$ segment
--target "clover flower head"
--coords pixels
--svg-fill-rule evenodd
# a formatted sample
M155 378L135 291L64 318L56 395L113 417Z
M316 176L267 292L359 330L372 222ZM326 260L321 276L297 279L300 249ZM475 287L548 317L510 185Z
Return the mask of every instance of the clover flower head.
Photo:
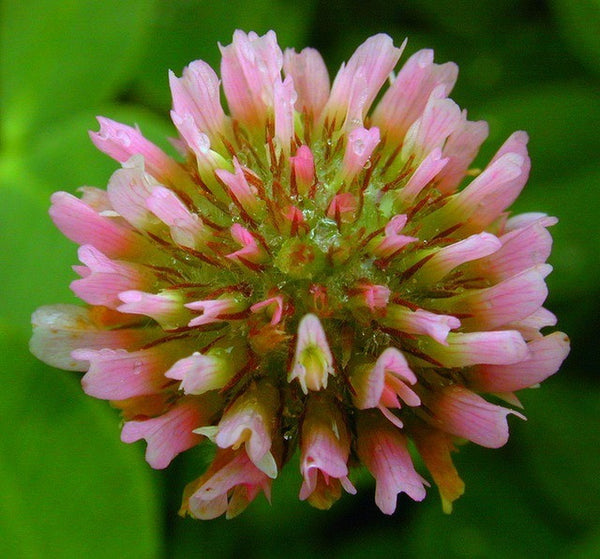
M33 316L32 353L53 366L85 372L81 383L86 394L109 401L123 413L122 441L146 440L149 465L164 469L176 455L207 440L217 449L212 465L185 489L181 512L201 519L240 513L261 491L269 498L273 481L298 448L300 456L299 498L325 510L344 493L356 493L351 472L362 464L376 478L375 502L384 513L393 514L399 492L421 501L432 478L447 512L465 488L450 458L457 439L496 449L508 441L508 415L522 417L515 391L534 386L556 372L570 349L565 334L540 332L557 321L544 307L553 218L537 213L511 216L508 209L527 182L530 166L525 132L512 133L482 171L470 168L489 131L486 122L472 121L448 96L458 76L454 63L435 64L430 49L414 53L394 75L402 51L383 33L365 41L331 81L321 56L313 49L281 51L273 31L261 36L236 30L231 45L221 46L220 78L204 61L191 62L180 77L169 73L179 158L171 157L130 126L99 117L100 131L90 133L94 145L120 163L105 190L85 187L80 198L64 192L53 194L50 214L58 229L80 246L72 289L86 306L56 305L39 308ZM414 469L412 449L420 454L427 472Z

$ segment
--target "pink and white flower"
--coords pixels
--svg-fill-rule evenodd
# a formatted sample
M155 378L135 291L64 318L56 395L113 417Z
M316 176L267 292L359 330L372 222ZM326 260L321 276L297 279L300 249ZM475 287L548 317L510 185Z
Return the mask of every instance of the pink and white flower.
M236 451L227 449L217 451L217 455L206 473L186 487L180 514L189 514L196 518L203 519L212 519L225 514L227 518L232 518L240 514L261 491L270 501L271 480L266 474L255 466L242 448Z
M244 445L246 453L255 466L272 478L277 478L277 464L271 451L272 443L272 431L277 422L276 414L279 407L279 393L267 380L260 383L252 383L250 387L228 407L217 426L195 429L195 433L206 435L220 448L231 448L235 450Z
M86 306L58 305L41 307L33 315L32 353L52 366L84 372L81 384L88 395L108 400L124 414L123 441L147 440L146 459L153 468L165 468L179 453L199 444L216 445L216 456L204 474L186 487L181 513L200 518L238 515L262 490L269 499L272 483L297 449L300 453L301 499L319 508L329 508L345 492L355 493L352 468L363 464L376 479L375 502L385 514L393 513L399 492L422 501L427 483L416 470L409 449L413 444L439 490L446 513L465 489L450 456L460 438L495 449L508 441L509 415L521 416L517 391L537 385L558 370L570 347L564 333L541 331L556 324L556 317L544 307L552 237L547 229L558 220L540 213L511 216L508 210L526 184L530 169L525 132L512 133L482 172L469 169L489 131L486 122L472 121L448 96L458 76L455 63L435 64L431 50L415 52L393 76L402 52L387 35L379 34L363 43L331 81L321 55L312 49L282 51L272 30L263 36L236 30L231 44L221 47L220 76L203 61L191 62L179 77L169 73L178 158L173 157L143 137L140 129L99 117L100 131L90 133L93 143L122 166L109 179L107 191L84 186L80 198L64 192L53 194L50 216L62 233L79 245L78 278L70 286ZM501 406L489 401L490 396L507 403Z
M288 377L288 383L297 378L305 395L310 390L317 391L327 388L329 375L336 375L333 366L333 357L324 330L318 317L312 313L303 317L298 326L298 330L295 354Z
M351 439L346 422L339 407L333 402L317 395L312 395L306 404L306 412L301 429L300 458L303 481L299 496L300 500L306 500L315 507L321 509L328 509L340 498L342 488L351 494L355 494L356 490L348 478L349 471L347 464L350 452Z
M415 471L408 448L408 441L405 435L395 426L382 417L368 412L357 415L357 453L359 458L376 480L375 502L384 514L391 514L395 511L397 494L403 492L416 501L424 500L426 492L425 487L427 482Z

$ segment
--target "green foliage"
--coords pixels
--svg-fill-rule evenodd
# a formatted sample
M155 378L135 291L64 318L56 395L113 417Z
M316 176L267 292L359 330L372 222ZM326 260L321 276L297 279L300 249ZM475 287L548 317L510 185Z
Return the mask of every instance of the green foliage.
M598 75L600 74L600 0L579 0L575 2L568 0L552 0L550 4L554 11L557 28L573 51L587 67Z
M3 139L19 146L30 138L32 132L40 126L57 127L57 119L98 103L114 94L126 81L139 62L140 55L145 49L148 36L148 24L153 20L154 0L132 0L125 4L119 0L87 1L28 0L23 2L4 2L3 7L2 27L0 34L3 38L0 56L1 80L5 89L2 99L2 121Z
M0 490L3 496L0 508L0 523L3 527L0 543L0 556L22 558L52 557L137 558L143 559L159 557L162 544L156 478L143 466L139 450L122 444L118 436L118 418L104 403L82 398L80 386L75 377L42 365L26 352L26 336L3 333L1 340L3 349L0 359L2 370L10 373L8 391L3 390L1 414L4 431L0 440Z

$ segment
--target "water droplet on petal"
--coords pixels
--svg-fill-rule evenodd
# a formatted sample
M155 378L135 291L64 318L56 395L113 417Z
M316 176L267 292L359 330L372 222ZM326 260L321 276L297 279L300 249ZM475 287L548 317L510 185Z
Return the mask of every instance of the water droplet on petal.
M355 155L359 156L363 154L365 150L365 142L360 139L356 139L352 144L352 150Z

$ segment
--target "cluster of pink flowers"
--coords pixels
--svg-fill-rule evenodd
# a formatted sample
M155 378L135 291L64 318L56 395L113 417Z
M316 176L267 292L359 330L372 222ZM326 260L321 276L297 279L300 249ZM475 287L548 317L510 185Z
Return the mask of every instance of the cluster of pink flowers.
M323 58L313 49L281 51L273 31L263 36L236 31L231 45L222 47L221 80L229 114L222 108L219 76L202 60L191 63L180 78L170 74L178 161L144 138L138 129L100 117L100 131L91 133L93 144L123 165L110 179L107 190L83 187L80 198L64 192L53 194L50 215L59 229L80 247L72 290L87 306L55 305L39 308L33 316L32 353L53 366L85 372L82 382L85 393L109 401L123 413L122 441L147 441L146 459L153 468L165 468L176 455L208 439L217 449L212 465L185 489L182 512L200 518L238 515L261 491L269 498L272 481L298 449L300 456L299 498L319 508L328 509L344 492L355 493L351 468L364 465L376 480L375 501L383 513L393 514L399 492L421 501L429 484L414 468L410 440L439 490L446 512L465 489L450 457L456 441L466 439L493 449L507 443L507 415L522 417L515 391L534 386L557 371L569 350L565 334L540 332L557 321L544 307L551 238L547 230L557 219L536 212L510 217L507 210L525 185L530 167L525 132L511 134L483 171L469 169L489 129L484 121L471 121L448 96L458 75L455 63L435 64L430 49L414 53L394 76L393 70L402 53L385 34L369 38L340 69L331 85ZM387 80L390 84L374 107L374 101Z

